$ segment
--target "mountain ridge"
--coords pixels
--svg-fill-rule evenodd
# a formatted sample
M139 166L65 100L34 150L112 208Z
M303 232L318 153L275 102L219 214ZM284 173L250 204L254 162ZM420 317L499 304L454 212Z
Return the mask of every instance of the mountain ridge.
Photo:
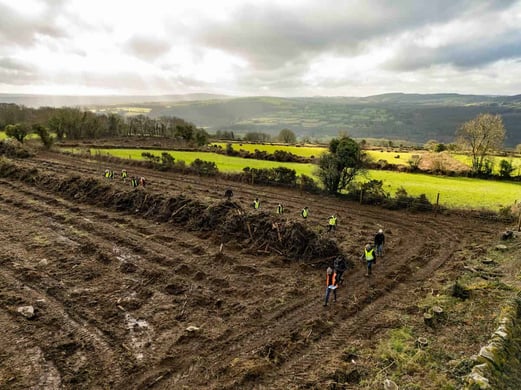
M397 92L364 97L332 96L296 97L253 96L240 97L227 95L201 94L139 96L53 97L38 95L18 95L0 94L0 103L10 99L12 103L24 105L24 99L33 104L43 102L42 106L49 106L53 102L66 102L71 105L98 112L113 112L124 116L145 113L150 117L177 116L211 132L220 130L233 132L238 135L254 131L276 135L284 128L292 129L300 139L326 140L337 135L341 132L357 138L377 138L393 140L405 140L421 144L431 140L445 143L454 142L456 130L465 122L482 113L498 114L502 116L507 132L505 145L511 148L521 143L521 94L512 96L468 95L453 93L425 94L410 94ZM136 107L145 108L145 110L131 110ZM73 103L82 101L82 105Z

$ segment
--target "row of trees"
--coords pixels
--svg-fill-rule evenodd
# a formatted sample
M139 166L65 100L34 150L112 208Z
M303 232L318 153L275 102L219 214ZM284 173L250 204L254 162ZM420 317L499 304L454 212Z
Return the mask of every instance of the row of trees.
M117 114L100 114L69 107L60 108L44 107L36 109L10 104L0 104L0 130L5 130L8 135L23 143L24 139L31 133L42 134L42 128L46 130L48 134L53 133L58 141L65 139L72 140L126 136L163 137L175 138L199 145L207 144L209 137L207 132L180 118L174 117L161 117L156 119L143 115L124 117Z
M115 113L101 114L82 110L78 108L65 107L61 108L43 107L36 109L9 103L1 103L0 108L0 130L10 131L8 135L22 142L29 134L34 132L33 126L38 125L47 129L48 133L53 133L58 141L65 139L72 140L103 138L123 136L145 136L176 138L199 145L205 145L209 139L209 133L180 118L163 116L159 118L152 118L145 115L139 115L124 117ZM297 139L296 134L291 130L286 128L281 130L277 136L273 137L269 134L260 132L249 132L242 139L249 142L265 142L276 141L291 144L296 143ZM218 130L215 135L216 139L231 140L240 139L231 131Z
M291 129L283 128L277 136L273 137L269 134L261 132L249 132L244 135L242 139L235 135L233 131L217 130L215 134L215 138L221 140L242 140L248 142L266 142L275 141L290 144L295 144L297 141L297 136Z

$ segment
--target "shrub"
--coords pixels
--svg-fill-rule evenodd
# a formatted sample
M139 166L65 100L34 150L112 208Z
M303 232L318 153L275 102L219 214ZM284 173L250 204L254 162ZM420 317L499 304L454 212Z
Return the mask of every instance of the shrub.
M506 206L504 207L500 207L498 214L499 218L506 221L514 221L516 216L513 211L512 207L510 206Z
M154 163L159 163L160 161L160 157L158 156L153 155L152 153L146 152L142 152L142 157L147 160Z
M446 145L442 143L438 143L434 148L434 152L438 152L436 153L442 152L446 150L447 150L447 146Z
M420 163L421 163L422 157L421 155L412 155L410 159L409 158L408 163L411 169L411 171L418 171Z
M226 144L225 154L229 156L235 156L239 155L239 152L234 150L232 144L228 143L229 144Z
M50 149L52 146L54 142L54 138L50 135L49 130L45 127L39 124L36 124L32 126L33 132L35 133L39 136L42 143L45 149Z
M379 204L390 196L383 189L383 181L379 180L370 180L370 181L362 184L360 188L361 193L362 197L363 203L374 204Z
M276 183L287 184L293 186L297 185L296 184L296 178L297 178L295 170L283 167L279 167L271 169L273 175L273 179Z
M179 160L175 162L174 167L175 170L183 172L183 173L187 171L187 167L185 161L183 160Z
M486 159L485 158L483 165L482 173L484 176L488 176L492 175L494 165L492 160Z
M267 169L260 169L245 167L243 170L243 174L246 180L256 184L263 184L268 185L281 184L290 186L294 187L296 184L297 178L295 170L282 167L273 168Z
M417 197L409 196L406 190L401 186L396 192L395 198L386 198L383 203L383 207L396 210L399 209L404 209L406 208L415 211L429 211L433 210L433 205L430 203L425 194L422 194Z
M15 139L21 143L23 143L26 136L29 134L30 130L30 126L25 123L19 123L15 124L10 124L6 126L4 130L6 135L7 136Z
M301 190L308 192L315 193L321 192L320 191L320 189L314 180L310 177L304 174L301 174L300 177L299 182Z
M499 175L504 178L509 178L515 169L512 164L512 162L504 159L503 158L500 162L500 168Z
M412 197L411 196L412 200L409 207L411 210L418 211L429 211L433 209L432 205L427 198L425 194L421 194L417 197Z
M199 175L210 176L214 176L218 173L218 169L214 161L206 161L199 159L195 159L190 165L190 166L193 171Z
M170 170L174 168L175 164L175 159L173 156L166 152L163 152L161 156L161 165L160 169L163 170Z

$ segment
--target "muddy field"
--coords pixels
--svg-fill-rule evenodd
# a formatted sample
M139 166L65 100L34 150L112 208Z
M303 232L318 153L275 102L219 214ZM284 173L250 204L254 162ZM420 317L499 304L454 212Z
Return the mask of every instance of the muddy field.
M160 172L49 153L25 159L2 161L0 172L0 229L4 244L0 259L0 389L238 389L359 388L365 380L379 370L370 356L346 355L348 349L370 351L387 330L401 325L401 317L421 318L422 314L415 302L456 276L458 264L467 256L480 256L487 246L494 244L504 224L489 219L389 211L332 198L282 189L244 185L205 178ZM344 253L353 265L338 292L338 301L324 308L325 269L338 252ZM359 255L380 227L386 231L386 256L377 262L372 276L367 279ZM148 187L134 189L117 177L112 182L101 177L106 168L147 177ZM487 334L468 345L453 347L469 355L478 351ZM336 232L326 233L327 217L336 212L339 225ZM284 217L276 217L275 208L280 201L287 207ZM298 213L304 205L310 208L310 218L304 222ZM261 211L253 211L250 205L255 196L261 200ZM235 195L228 203L223 196L228 187ZM24 306L33 306L34 313L20 312ZM341 379L337 368L343 367Z

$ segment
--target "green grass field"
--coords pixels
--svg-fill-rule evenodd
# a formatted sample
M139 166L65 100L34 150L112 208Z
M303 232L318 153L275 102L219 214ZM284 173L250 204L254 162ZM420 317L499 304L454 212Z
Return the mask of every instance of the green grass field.
M421 155L421 153L401 152L396 152L373 150L365 150L366 153L372 161L384 160L388 162L386 163L393 164L409 166L408 162L411 160L413 155Z
M500 208L513 204L521 199L521 185L517 183L457 177L437 176L433 175L404 173L391 171L371 170L369 174L370 179L382 180L384 190L394 195L397 189L403 187L409 195L417 196L424 193L431 203L435 203L438 192L440 196L439 204L448 207L479 209L482 208L496 211Z
M392 164L396 164L408 166L413 155L421 155L424 151L412 152L394 152L371 150L365 151L373 161L384 160ZM490 156L486 157L493 162L493 172L498 175L500 168L500 162L504 159L510 162L515 169L512 173L512 176L517 176L521 175L521 157ZM458 153L450 153L451 157L469 167L472 165L472 159L469 155Z
M198 158L203 160L215 162L220 172L240 172L246 167L261 169L264 168L275 168L281 166L295 170L299 175L302 174L312 176L316 166L312 164L291 163L270 161L250 159L246 159L214 153L182 151L166 151L175 158L176 161L182 160L189 164ZM143 160L142 153L147 152L160 157L163 151L159 150L139 149L89 149L92 155L98 154L105 155L109 155L122 158Z
M460 177L437 176L424 174L414 174L389 171L369 170L366 177L360 177L359 181L366 181L371 179L382 180L384 190L394 196L398 188L403 187L409 195L417 196L423 194L434 204L438 193L440 194L440 204L447 207L451 207L475 209L487 209L495 211L502 207L510 205L521 199L521 185L517 183L475 179ZM240 172L244 167L259 168L272 168L283 166L296 171L298 175L304 174L317 179L315 174L317 166L313 164L285 163L241 158L212 153L176 151L167 151L177 160L182 160L189 164L197 158L215 162L219 170L223 172ZM160 156L162 152L157 150L115 149L90 149L91 154L111 155L122 158L143 160L142 153L147 152ZM72 152L81 152L79 149L67 149Z
M500 164L501 160L506 160L510 162L515 169L512 173L512 176L521 175L521 158L517 157L488 156L487 159L492 161L493 165L493 173L498 174L500 170ZM458 154L451 154L455 159L465 164L470 167L472 166L472 157L468 155Z

